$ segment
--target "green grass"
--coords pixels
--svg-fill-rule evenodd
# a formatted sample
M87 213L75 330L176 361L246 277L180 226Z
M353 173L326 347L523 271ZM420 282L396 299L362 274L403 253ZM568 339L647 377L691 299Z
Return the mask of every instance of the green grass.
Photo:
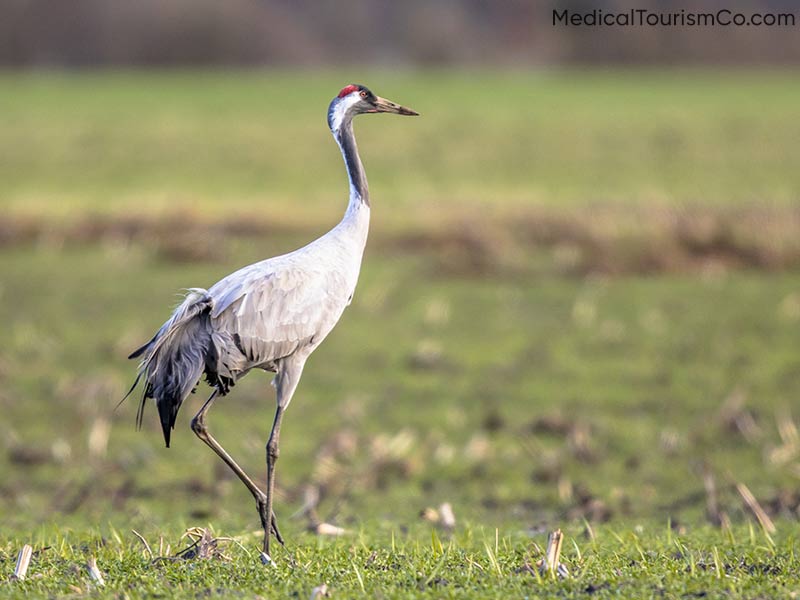
M5 457L2 463L3 548L8 572L21 541L53 547L33 567L45 577L25 584L55 593L87 577L71 569L102 534L109 544L96 551L114 589L163 590L190 595L208 588L282 593L326 582L349 596L360 589L354 569L362 569L368 596L379 587L389 597L415 594L442 558L430 548L431 529L418 518L421 509L451 501L458 520L453 549L436 577L451 582L441 589L421 587L433 595L478 592L497 597L540 585L515 572L532 543L525 530L568 527L567 554L575 562L574 540L587 560L574 563L580 579L554 585L573 594L590 585L623 583L633 598L649 588L763 591L789 581L791 544L798 532L792 500L776 513L779 530L773 549L759 531L749 547L748 515L731 484L743 481L769 506L796 487L796 453L785 463L770 461L769 452L782 444L777 421L797 396L796 303L800 277L739 274L706 281L680 277L586 282L548 276L527 282L444 278L425 269L416 258L369 255L357 299L340 325L311 360L283 428L278 504L290 548L277 552L280 577L264 576L256 567L257 522L252 501L187 427L202 398L193 398L182 411L170 451L163 448L154 411L148 406L143 433L133 431L135 399L111 413L134 372L123 356L159 324L178 287L207 284L237 264L292 244L281 239L252 243L222 265L175 264L134 246L58 250L46 247L3 252L2 354ZM254 372L211 412L211 429L251 473L260 474L273 403L267 377ZM219 535L238 536L248 553L232 548L233 563L147 568L130 528L156 543L161 535L176 549L183 527L211 524ZM708 563L713 547L722 552L735 575L718 581L712 572L686 573L688 558L677 559L663 536L668 518L687 529L691 555ZM352 532L339 542L320 540L305 532L306 520L287 518L302 505L305 485L320 483L324 494L319 514ZM745 549L704 525L703 465L716 475L720 501ZM730 428L722 414L724 401L739 388L760 429L752 441ZM98 418L110 419L112 429L107 451L90 457L87 440ZM591 546L580 535L584 518L612 521L599 529L602 542ZM499 529L503 577L494 573L483 543L491 542ZM779 568L775 577L751 576L741 564L764 564L768 557ZM639 554L632 531L637 525L649 533L639 544L647 567L633 568L628 557ZM362 567L373 550L393 566L389 570ZM584 451L576 448L573 428L584 427L588 436ZM42 455L31 464L19 464L20 449ZM417 365L429 346L439 347L440 357ZM564 423L565 430L541 424L544 417ZM389 551L393 531L401 549ZM286 562L292 557L304 567L293 570Z
M511 213L528 205L590 207L599 201L730 206L760 201L791 208L798 191L796 103L800 89L786 73L604 73L556 72L531 75L388 74L163 74L3 75L0 108L9 117L0 140L0 200L8 218L24 214L48 224L35 239L0 247L0 573L10 574L22 543L37 550L26 582L0 582L0 596L310 596L313 587L327 582L335 597L786 597L796 594L800 445L791 427L798 392L800 279L798 272L712 269L658 276L572 278L553 268L564 248L515 247L514 269L453 269L449 246L385 244L382 225L424 226L443 215L457 220L477 205ZM164 321L181 288L209 285L238 266L297 247L342 212L345 192L343 168L324 126L324 105L334 89L352 77L424 113L421 119L364 118L358 130L374 196L376 222L355 300L340 324L311 359L283 427L276 510L288 542L271 570L258 564L258 522L251 497L187 427L208 390L204 385L183 407L170 451L164 449L154 409L147 406L143 431L135 432L136 396L114 411L136 369L125 357ZM216 250L195 255L172 251L161 233L66 235L56 226L62 217L78 220L94 212L150 216L185 211L212 224L228 210L240 215L257 206L275 220L293 221L301 230L213 238ZM210 411L210 429L251 474L264 478L264 447L275 404L267 375L253 372ZM151 562L132 528L167 555L187 545L180 534L193 526L211 527L230 559ZM562 581L540 580L525 567L540 559L548 530L565 530L564 561L572 576ZM320 490L319 516L349 532L337 540L310 533L299 511L309 485ZM778 532L767 535L742 503L736 484L746 484L775 522ZM420 517L421 510L451 502L458 523L451 535ZM711 476L730 529L709 525L704 480ZM94 590L83 565L93 555L107 578L105 590ZM190 230L174 237L206 249Z
M790 597L798 591L796 575L798 565L793 537L770 541L754 531L742 529L725 536L716 531L702 530L690 535L676 535L667 528L619 532L603 526L591 541L581 537L563 550L562 559L571 576L560 580L531 570L536 562L536 543L521 533L498 536L480 527L471 527L449 539L417 530L403 534L378 523L355 533L350 540L314 540L305 535L301 546L293 548L274 566L262 567L247 546L249 539L221 543L230 560L154 561L141 542L111 528L82 535L79 542L71 534L44 527L36 536L39 544L53 544L35 558L37 577L0 587L10 597L36 595L151 597L167 594L171 597L310 597L312 590L326 582L333 597L405 598L546 597L585 598L629 597L634 598L661 597ZM89 557L95 557L107 583L101 591L91 582L84 566ZM150 545L158 552L158 540L150 540Z
M533 74L370 72L356 71L343 73L285 72L194 73L186 72L69 75L0 75L0 110L5 117L0 148L0 200L5 210L51 214L82 210L121 212L192 210L217 214L258 212L285 220L288 206L300 216L328 217L339 212L346 190L340 159L325 126L326 104L340 86L353 79L367 83L377 92L419 109L420 119L381 117L361 118L357 127L380 219L413 220L417 212L450 211L471 204L499 210L530 204L583 206L597 202L724 203L795 203L800 185L800 128L794 111L800 100L800 83L788 72L629 71L617 72L545 71Z

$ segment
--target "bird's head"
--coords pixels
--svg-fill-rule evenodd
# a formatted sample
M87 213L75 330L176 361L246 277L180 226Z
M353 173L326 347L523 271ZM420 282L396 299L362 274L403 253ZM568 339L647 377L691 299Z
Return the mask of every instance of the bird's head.
M357 114L370 113L390 113L409 116L417 116L419 113L381 97L377 96L363 85L351 84L343 88L331 102L328 112L328 124L332 131L336 131L341 128L342 124L348 121Z

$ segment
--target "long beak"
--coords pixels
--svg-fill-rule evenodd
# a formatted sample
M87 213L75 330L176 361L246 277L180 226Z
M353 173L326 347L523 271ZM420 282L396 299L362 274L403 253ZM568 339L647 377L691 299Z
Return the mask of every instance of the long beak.
M420 114L415 111L406 107L397 104L381 97L377 97L375 104L375 110L369 112L382 112L410 116L417 116Z

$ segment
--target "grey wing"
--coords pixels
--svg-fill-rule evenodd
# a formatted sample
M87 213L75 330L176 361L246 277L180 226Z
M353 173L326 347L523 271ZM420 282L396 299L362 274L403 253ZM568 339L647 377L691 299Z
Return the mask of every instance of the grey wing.
M275 362L292 354L305 347L318 344L338 320L345 308L347 296L344 280L328 270L306 265L282 264L278 267L262 263L242 270L224 279L208 291L214 298L214 307L211 314L212 338L217 354L217 370L220 375L234 379L251 368L262 367L274 370Z

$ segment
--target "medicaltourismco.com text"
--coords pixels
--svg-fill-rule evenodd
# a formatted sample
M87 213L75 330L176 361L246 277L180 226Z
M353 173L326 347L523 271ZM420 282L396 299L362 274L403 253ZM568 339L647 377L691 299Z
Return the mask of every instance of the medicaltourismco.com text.
M632 9L624 11L609 11L601 9L580 12L567 9L559 10L555 8L552 12L553 26L592 27L794 27L796 23L795 15L791 13L745 13L724 9L713 11L656 11L649 9Z

